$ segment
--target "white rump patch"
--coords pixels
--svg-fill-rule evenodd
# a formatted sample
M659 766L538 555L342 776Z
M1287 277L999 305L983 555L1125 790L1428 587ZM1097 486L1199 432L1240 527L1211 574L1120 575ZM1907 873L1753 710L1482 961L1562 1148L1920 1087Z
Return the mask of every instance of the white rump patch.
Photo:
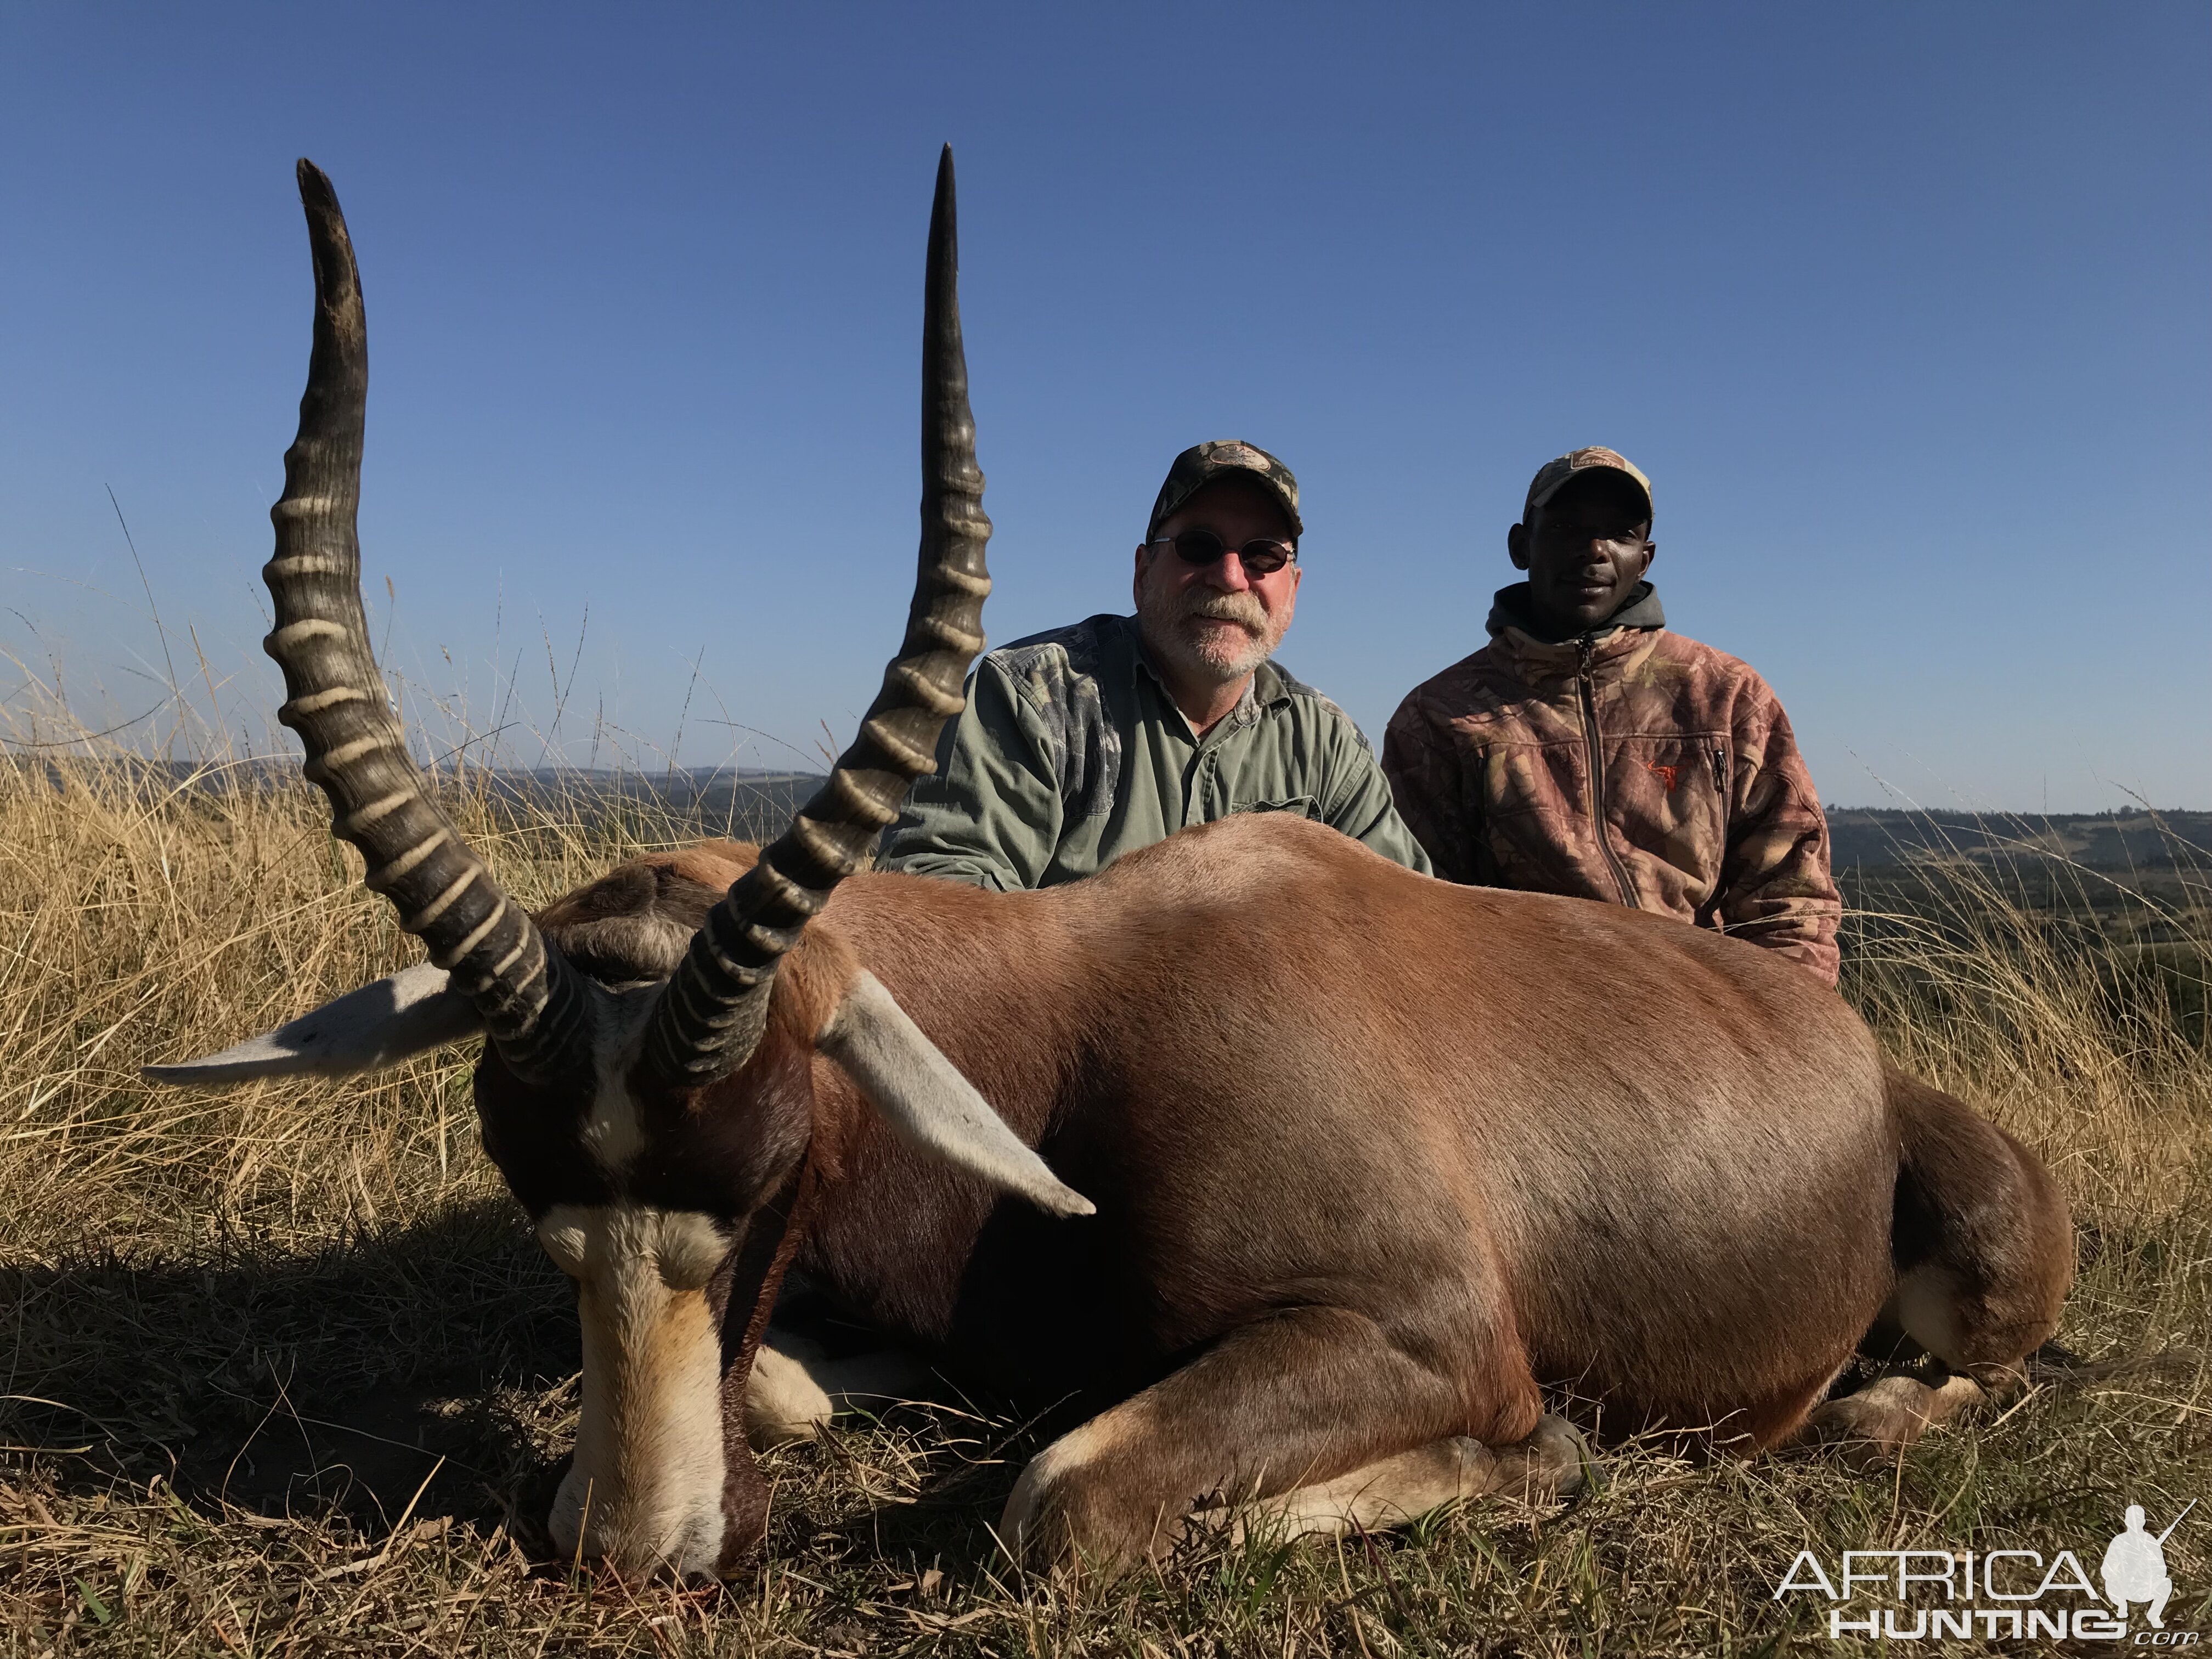
M1952 1271L1937 1265L1923 1265L1908 1271L1898 1282L1892 1298L1895 1316L1906 1333L1926 1351L1954 1369L1966 1370L1964 1334L1960 1316L1960 1288Z

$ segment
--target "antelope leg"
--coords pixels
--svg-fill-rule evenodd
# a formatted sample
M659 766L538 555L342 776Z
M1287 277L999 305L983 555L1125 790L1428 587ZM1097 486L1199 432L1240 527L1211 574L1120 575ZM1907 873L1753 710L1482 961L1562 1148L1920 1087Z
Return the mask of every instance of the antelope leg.
M1403 1525L1451 1501L1496 1494L1536 1504L1571 1495L1582 1488L1589 1453L1581 1434L1563 1419L1547 1413L1528 1439L1508 1445L1492 1447L1467 1437L1452 1437L1373 1463L1336 1479L1242 1505L1198 1511L1193 1523L1223 1528L1237 1541L1249 1534L1286 1540L1305 1535L1339 1536L1356 1531L1380 1531Z
M1493 1300L1489 1328L1417 1333L1398 1341L1377 1322L1347 1308L1295 1308L1231 1331L1182 1369L1058 1439L1030 1462L1007 1503L1001 1533L1010 1547L1115 1573L1172 1549L1201 1515L1291 1494L1282 1517L1304 1531L1357 1520L1364 1505L1379 1517L1460 1495L1462 1478L1485 1486L1497 1475L1488 1448L1529 1440L1542 1418L1540 1396L1503 1305ZM1436 1353L1474 1355L1468 1373L1449 1374L1423 1359ZM1484 1444L1480 1458L1463 1455L1452 1438L1469 1435ZM1362 1485L1357 1473L1380 1467L1390 1483ZM1301 1489L1320 1489L1310 1501L1296 1498Z

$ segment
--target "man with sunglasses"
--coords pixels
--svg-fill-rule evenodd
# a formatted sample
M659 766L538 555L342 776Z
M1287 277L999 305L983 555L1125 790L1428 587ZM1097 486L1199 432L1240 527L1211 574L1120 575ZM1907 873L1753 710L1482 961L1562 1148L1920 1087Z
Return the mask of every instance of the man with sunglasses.
M1492 642L1409 693L1388 726L1382 761L1405 818L1447 879L1621 902L1713 927L1780 953L1833 985L1841 900L1831 877L1826 819L1786 715L1765 681L1742 661L1669 630L1647 572L1655 556L1650 480L1614 451L1593 446L1556 459L1538 471L1507 544L1511 562L1529 578L1498 592L1487 624Z
M1278 459L1249 444L1226 440L1198 445L1177 456L1159 493L1133 563L1134 616L1102 615L989 652L970 680L966 711L946 731L936 775L920 781L882 849L884 866L1006 890L1041 887L1092 874L1125 854L1185 827L1249 811L1288 811L1328 823L1396 861L1425 872L1428 860L1393 809L1389 788L1364 736L1334 704L1270 660L1295 614L1301 526L1296 478Z

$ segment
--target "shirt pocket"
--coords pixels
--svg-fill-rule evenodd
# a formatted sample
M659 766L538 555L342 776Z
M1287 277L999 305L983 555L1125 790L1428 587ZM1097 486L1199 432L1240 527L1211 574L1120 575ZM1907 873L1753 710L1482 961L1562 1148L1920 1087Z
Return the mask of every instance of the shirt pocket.
M1239 803L1232 803L1228 809L1228 815L1264 812L1283 812L1309 819L1318 819L1321 816L1318 798L1310 795L1300 794Z

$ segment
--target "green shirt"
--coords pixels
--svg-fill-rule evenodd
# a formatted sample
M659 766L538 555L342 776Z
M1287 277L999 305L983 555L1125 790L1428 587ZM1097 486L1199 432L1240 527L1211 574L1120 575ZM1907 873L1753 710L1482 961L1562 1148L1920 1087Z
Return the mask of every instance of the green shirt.
M1006 890L1046 886L1091 875L1121 855L1182 829L1246 811L1287 811L1330 824L1394 860L1427 874L1429 859L1396 814L1389 786L1364 735L1334 703L1269 662L1261 665L1236 709L1198 738L1145 657L1135 617L1103 615L1000 648L985 656L969 683L966 711L946 729L937 774L916 784L902 818L886 836L882 866Z

